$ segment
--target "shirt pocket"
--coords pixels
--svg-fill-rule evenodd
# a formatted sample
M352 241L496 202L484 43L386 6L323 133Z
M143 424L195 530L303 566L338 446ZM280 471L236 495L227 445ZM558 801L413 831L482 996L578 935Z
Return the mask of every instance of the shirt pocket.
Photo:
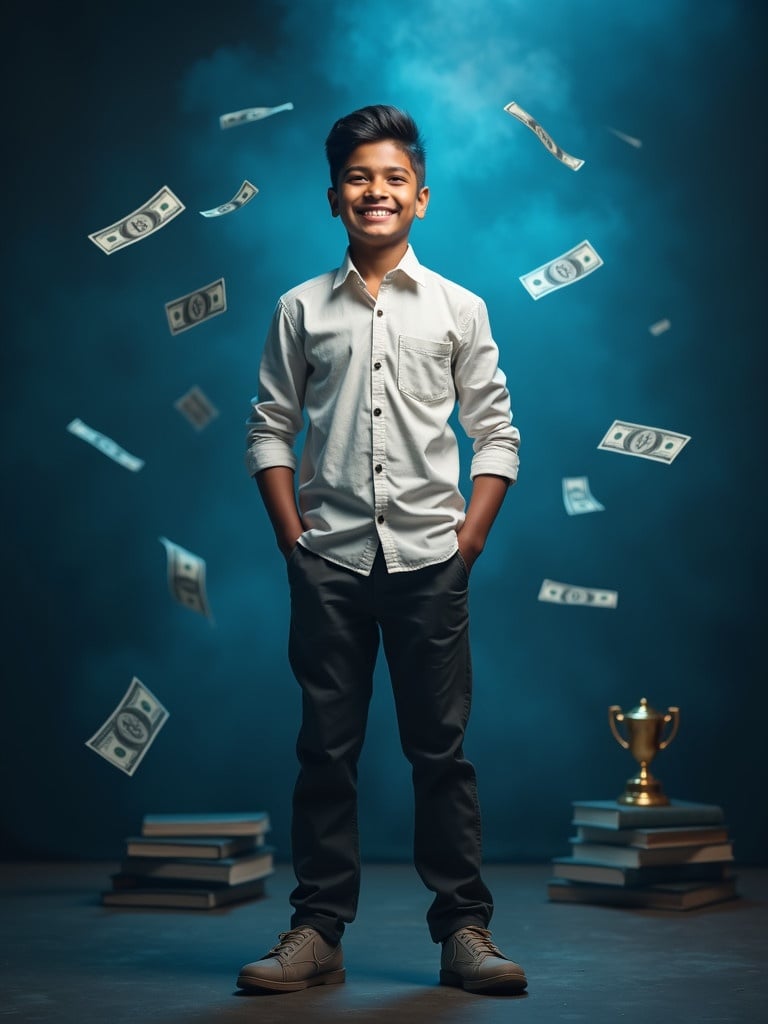
M445 398L449 391L451 383L451 366L452 344L446 341L429 340L400 335L398 347L398 364L397 381L400 392L421 402L435 402Z

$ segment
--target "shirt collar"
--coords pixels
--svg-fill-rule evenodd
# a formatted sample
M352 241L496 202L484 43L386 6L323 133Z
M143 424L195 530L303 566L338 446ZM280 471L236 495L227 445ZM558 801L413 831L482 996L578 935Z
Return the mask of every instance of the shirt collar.
M425 282L424 269L419 262L410 243L406 252L396 267L390 273L402 272L416 283L423 286ZM342 285L351 273L359 280L363 281L353 262L348 248L344 260L336 273L333 283L333 289L335 290Z

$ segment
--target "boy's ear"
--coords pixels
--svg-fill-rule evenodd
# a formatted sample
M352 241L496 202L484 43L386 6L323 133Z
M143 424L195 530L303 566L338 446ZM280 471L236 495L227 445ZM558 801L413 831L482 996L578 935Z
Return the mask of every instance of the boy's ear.
M332 216L337 218L339 215L338 199L336 191L332 188L328 188L327 194Z
M416 217L419 219L423 219L426 212L429 200L429 188L425 186L419 190L417 195L416 210Z

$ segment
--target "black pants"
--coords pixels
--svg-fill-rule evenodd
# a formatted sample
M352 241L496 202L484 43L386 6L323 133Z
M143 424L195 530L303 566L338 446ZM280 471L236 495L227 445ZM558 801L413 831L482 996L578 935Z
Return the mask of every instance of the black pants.
M420 570L388 574L380 548L368 578L335 565L299 546L287 562L291 593L290 663L302 691L302 722L296 746L300 769L293 797L292 852L297 884L291 895L291 926L311 925L334 945L356 913L361 878L357 818L357 765L365 733L380 631L391 678L402 748L412 768L415 803L414 862L422 881L436 895L426 915L431 937L438 943L456 929L472 924L487 928L492 912L492 896L480 877L481 828L474 767L464 756L462 746L470 709L472 680L468 630L466 566L459 555Z

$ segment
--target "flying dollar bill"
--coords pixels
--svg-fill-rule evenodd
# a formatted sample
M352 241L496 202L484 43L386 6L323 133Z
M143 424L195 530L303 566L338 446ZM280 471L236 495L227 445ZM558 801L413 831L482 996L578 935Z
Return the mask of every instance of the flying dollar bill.
M643 144L641 140L626 134L609 126L608 130L618 138L635 148L641 148Z
M248 181L244 180L237 193L231 201L218 207L203 211L199 211L201 215L207 218L218 217L224 215L242 207L250 201L258 192L258 188Z
M166 303L165 307L169 330L173 336L200 324L227 310L225 283L223 277L219 279L188 294Z
M504 110L531 130L539 139L546 149L562 163L574 171L578 171L584 165L584 160L571 156L560 148L538 122L515 102L511 102L505 105Z
M160 542L165 546L167 558L167 575L169 590L178 603L193 610L210 619L211 616L206 594L206 561L164 537L159 537Z
M165 185L142 206L132 213L104 229L87 236L104 252L109 254L143 239L154 233L166 225L185 209L184 203Z
M214 407L202 390L195 386L191 388L174 403L174 407L198 430L202 430L215 418L219 415L219 411Z
M604 510L604 506L594 498L591 492L587 476L562 478L563 500L566 512L570 515L582 514Z
M528 273L519 277L520 281L534 300L582 279L603 265L603 261L588 241L585 240L564 254Z
M124 468L134 472L139 471L145 464L144 460L132 455L126 451L110 438L90 427L78 418L74 418L67 426L67 430L75 436L87 442Z
M140 680L134 677L121 701L107 720L84 744L131 777L169 716L169 712Z
M263 119L283 111L288 111L294 109L292 101L278 106L272 107L253 107L221 115L219 119L221 129L226 129L247 123Z
M672 462L691 438L690 436L666 430L615 420L597 447L601 450L612 451L668 464Z
M649 332L655 337L667 331L671 328L671 320L664 318L649 326Z
M571 605L581 605L598 608L616 608L618 601L618 591L577 586L546 579L542 582L538 597L538 601Z

